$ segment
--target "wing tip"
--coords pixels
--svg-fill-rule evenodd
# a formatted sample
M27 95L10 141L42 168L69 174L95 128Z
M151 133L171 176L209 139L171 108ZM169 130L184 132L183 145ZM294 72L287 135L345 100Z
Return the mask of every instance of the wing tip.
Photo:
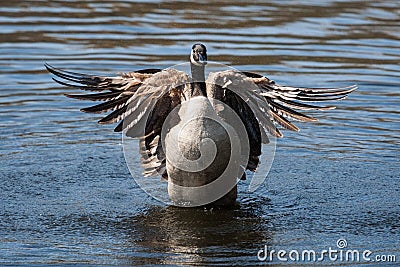
M99 114L103 112L104 111L93 111L92 108L94 107L90 106L92 107L81 108L80 111L86 113L90 113Z
M47 70L51 69L52 68L53 68L51 65L46 62L44 62L44 65Z
M77 98L73 95L72 94L64 93L63 95L66 97L73 99L79 99Z

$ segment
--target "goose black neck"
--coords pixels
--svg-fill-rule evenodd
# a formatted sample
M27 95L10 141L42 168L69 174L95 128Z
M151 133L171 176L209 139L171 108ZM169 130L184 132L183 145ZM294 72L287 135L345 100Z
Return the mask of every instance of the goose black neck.
M206 92L205 73L205 66L203 65L199 66L192 64L191 65L191 71L193 83L193 91L192 95L194 96L199 95L206 96Z

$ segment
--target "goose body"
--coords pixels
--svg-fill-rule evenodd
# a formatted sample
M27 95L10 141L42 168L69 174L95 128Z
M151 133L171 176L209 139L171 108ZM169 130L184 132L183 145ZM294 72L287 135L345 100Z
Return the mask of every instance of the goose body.
M203 96L196 96L183 104L179 111L180 122L171 129L166 136L167 152L166 170L168 175L168 192L172 202L182 206L199 206L217 201L221 196L226 195L218 204L231 203L236 199L236 178L239 174L239 169L232 175L222 177L222 175L230 163L232 151L230 137L226 127L217 115L209 99ZM222 179L217 181L218 178Z
M245 169L255 171L259 163L262 144L268 142L268 135L282 137L282 132L276 127L279 125L286 129L296 131L300 130L289 119L301 121L316 121L315 118L303 114L296 110L329 110L335 107L309 104L315 102L343 99L358 87L352 86L341 88L303 88L278 85L273 81L259 74L232 70L210 73L206 80L207 51L203 44L194 44L191 50L190 59L191 75L173 68L165 69L146 69L110 77L90 75L62 70L46 64L47 70L59 78L52 78L60 84L94 92L90 94L67 94L72 98L104 102L94 106L81 109L90 113L112 112L98 122L104 124L120 122L114 130L118 132L123 131L126 136L140 139L140 149L145 176L159 175L168 181L168 193L172 203L181 206L202 206L210 203L228 205L235 203L237 195L237 178L245 179Z

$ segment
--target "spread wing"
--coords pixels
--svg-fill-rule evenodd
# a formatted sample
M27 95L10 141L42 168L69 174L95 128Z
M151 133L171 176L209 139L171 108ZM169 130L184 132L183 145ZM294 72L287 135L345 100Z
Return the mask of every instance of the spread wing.
M162 126L169 113L188 96L190 89L190 78L186 73L173 69L159 70L161 69L146 69L110 77L83 74L59 69L46 64L47 70L58 77L53 79L60 84L88 91L97 92L89 94L67 94L68 97L82 100L103 101L102 103L96 105L81 109L82 112L96 113L111 112L98 122L104 124L119 123L113 131L119 132L124 131L127 136L140 138L140 151L142 158L142 164L145 176L161 174L165 179L167 176L165 169L166 160L161 141L161 134Z
M207 96L218 99L231 107L237 113L245 127L249 137L250 147L250 154L247 169L253 171L257 168L261 151L261 143L268 143L267 133L277 137L283 136L277 126L279 125L286 129L296 131L300 129L290 121L290 119L300 121L317 121L317 119L301 113L297 110L325 110L334 109L334 106L325 106L308 104L308 102L315 102L345 99L348 94L357 89L356 85L342 88L305 88L285 86L278 85L273 81L261 75L253 73L228 70L210 74L207 80Z
M335 109L335 106L324 106L320 104L321 102L345 99L350 93L357 89L356 85L338 88L306 88L278 85L272 80L258 74L247 72L242 73L259 87L259 94L265 98L269 108L268 114L273 121L286 129L294 131L299 131L299 129L291 120L306 122L318 121L316 118L304 114L299 111L314 110L326 110ZM278 129L276 133L277 138L283 136ZM310 102L316 102L319 104L310 104Z

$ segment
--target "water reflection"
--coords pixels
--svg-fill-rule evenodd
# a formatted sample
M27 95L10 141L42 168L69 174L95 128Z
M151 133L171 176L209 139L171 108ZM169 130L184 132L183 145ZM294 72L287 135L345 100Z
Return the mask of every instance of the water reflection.
M200 265L215 262L228 264L229 262L246 263L257 261L256 254L258 248L264 244L269 244L272 237L272 231L270 223L258 215L256 210L249 210L238 207L230 209L207 210L201 209L187 209L172 207L161 208L155 207L150 209L145 213L129 219L133 221L132 226L132 235L128 236L127 246L138 247L141 252L133 254L133 257L125 259L131 264L137 264L140 257L147 257L151 254L156 254L160 264L181 264Z
M51 261L61 263L65 258L78 256L81 260L90 263L111 263L126 265L164 264L171 265L192 265L221 264L230 265L234 262L240 265L245 265L251 263L258 263L257 254L258 250L265 245L271 245L273 241L274 227L268 217L262 214L262 209L272 204L265 202L262 206L253 200L247 200L246 206L242 207L238 205L229 209L208 209L196 208L188 209L184 208L152 206L127 216L119 213L106 213L102 212L90 213L73 213L63 216L51 215L41 216L37 228L42 239L47 240L42 249L49 251L48 256ZM29 251L22 247L20 254L30 259ZM58 241L53 240L52 236L58 236Z

